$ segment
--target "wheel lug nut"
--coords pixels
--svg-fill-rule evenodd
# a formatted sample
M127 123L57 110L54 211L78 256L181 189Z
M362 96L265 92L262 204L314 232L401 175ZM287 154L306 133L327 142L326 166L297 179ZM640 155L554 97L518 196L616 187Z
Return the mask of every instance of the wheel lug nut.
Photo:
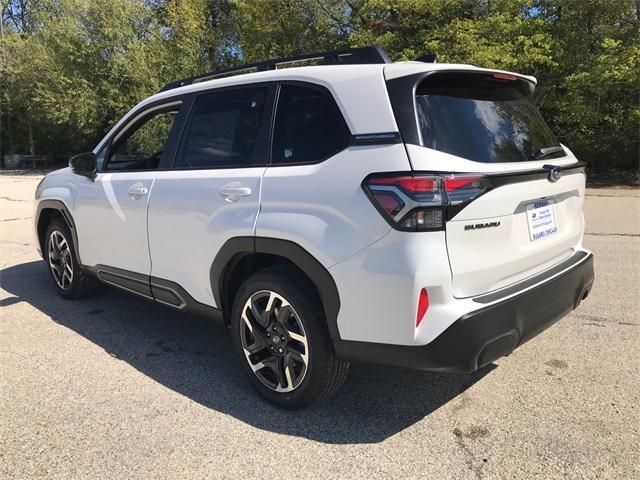
M266 336L269 337L270 337L270 333L267 332Z
M284 341L285 339L285 337L283 336L281 336L281 340Z
M282 348L279 348L278 352L279 350L279 353L283 353L283 352Z
M272 351L275 349L271 346L270 349Z

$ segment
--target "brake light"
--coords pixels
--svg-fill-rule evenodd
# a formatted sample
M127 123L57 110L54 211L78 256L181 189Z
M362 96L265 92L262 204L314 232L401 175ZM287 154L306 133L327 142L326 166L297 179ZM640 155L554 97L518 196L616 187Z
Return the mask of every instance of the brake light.
M492 188L489 179L481 175L455 174L384 174L368 177L363 183L363 187L378 210L395 229L406 231L435 231L444 229L446 219L476 198Z
M509 74L499 73L494 73L492 78L509 81L513 81L517 80L517 76Z
M420 293L418 301L417 313L416 322L416 328L419 326L425 315L428 309L429 305L429 300L427 291L423 288Z

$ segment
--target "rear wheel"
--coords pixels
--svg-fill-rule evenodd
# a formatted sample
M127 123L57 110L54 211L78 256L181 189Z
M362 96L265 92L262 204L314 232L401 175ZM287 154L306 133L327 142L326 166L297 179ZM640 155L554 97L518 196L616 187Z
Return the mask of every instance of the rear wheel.
M56 218L51 221L47 229L45 241L45 250L44 254L51 277L56 287L56 291L65 298L81 298L93 294L99 287L99 281L77 263L75 247L70 230L65 221L60 218Z
M232 312L232 333L235 349L250 382L261 395L277 406L289 409L301 408L331 395L338 389L346 377L349 364L336 357L327 329L321 304L315 292L306 278L293 269L278 267L259 271L246 280L236 295Z

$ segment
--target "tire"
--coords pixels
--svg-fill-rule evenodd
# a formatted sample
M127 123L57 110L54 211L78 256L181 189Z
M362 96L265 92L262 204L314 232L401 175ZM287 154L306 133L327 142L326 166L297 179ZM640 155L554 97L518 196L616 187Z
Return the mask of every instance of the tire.
M255 273L243 283L234 299L231 322L233 345L246 376L258 393L274 405L286 409L298 409L330 397L343 383L348 372L349 363L338 358L335 352L328 332L321 302L307 278L291 267L273 267Z
M77 299L87 297L93 294L99 289L100 283L94 276L77 263L76 248L68 225L62 218L56 217L50 223L46 231L44 256L46 261L50 276L58 293L63 297L69 299Z

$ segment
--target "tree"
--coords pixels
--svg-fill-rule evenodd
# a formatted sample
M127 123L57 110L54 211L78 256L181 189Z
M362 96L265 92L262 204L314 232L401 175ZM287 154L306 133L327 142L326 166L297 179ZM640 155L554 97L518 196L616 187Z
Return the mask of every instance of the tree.
M425 53L436 52L440 61L467 63L536 75L539 83L534 97L560 139L593 167L639 168L639 140L640 2L636 0L373 0L103 0L94 3L81 0L1 0L4 37L0 42L0 118L11 121L11 128L0 131L0 139L13 151L22 153L30 151L65 155L88 149L128 109L172 80L238 64L300 53L379 43L394 60L410 60Z
M348 8L346 4L338 1L270 0L255 1L249 0L238 0L237 5L239 55L244 61L251 62L267 59L339 48L348 45Z
M376 43L382 45L395 60L409 60L429 51L437 53L439 61L465 63L526 73L538 77L535 99L562 142L570 146L578 156L595 168L640 168L638 126L640 119L638 96L640 81L639 3L628 0L540 0L531 2L523 0L443 0L403 0L391 3L380 0L366 0L356 4L353 11L356 24L350 41L358 45Z

